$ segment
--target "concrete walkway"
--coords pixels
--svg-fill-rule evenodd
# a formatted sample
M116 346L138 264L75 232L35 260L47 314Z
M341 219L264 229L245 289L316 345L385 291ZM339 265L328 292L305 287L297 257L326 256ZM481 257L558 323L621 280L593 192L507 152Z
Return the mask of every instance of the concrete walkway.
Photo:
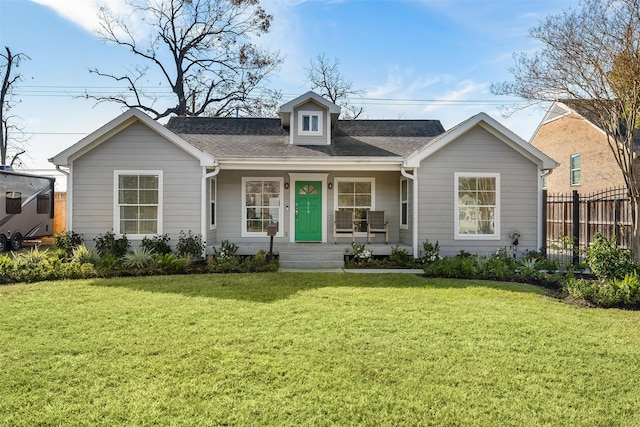
M382 268L376 269L373 268L369 269L345 269L347 268L330 269L284 269L281 268L277 271L282 272L295 272L332 273L364 273L369 274L392 273L418 274L422 274L425 272L421 269L386 269Z

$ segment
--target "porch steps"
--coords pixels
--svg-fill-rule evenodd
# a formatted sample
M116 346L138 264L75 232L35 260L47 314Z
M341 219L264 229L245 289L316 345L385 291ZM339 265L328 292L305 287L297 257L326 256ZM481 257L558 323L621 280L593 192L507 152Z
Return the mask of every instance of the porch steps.
M279 267L285 269L325 269L344 268L344 257L345 253L342 246L337 246L314 244L299 244L292 246L278 248L279 258Z

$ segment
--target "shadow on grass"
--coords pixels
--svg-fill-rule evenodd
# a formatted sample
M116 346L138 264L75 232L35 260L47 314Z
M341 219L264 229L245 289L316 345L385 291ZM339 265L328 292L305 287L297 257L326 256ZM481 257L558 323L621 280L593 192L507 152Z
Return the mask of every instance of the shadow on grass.
M480 287L515 292L547 294L548 290L525 284L479 280L426 278L420 275L406 274L356 274L334 273L295 273L214 274L204 274L138 277L126 277L92 280L91 285L104 287L123 288L146 292L176 294L192 297L200 297L268 303L288 298L300 292L328 287L339 288L391 288L404 289L408 288L425 289L431 288L435 289Z

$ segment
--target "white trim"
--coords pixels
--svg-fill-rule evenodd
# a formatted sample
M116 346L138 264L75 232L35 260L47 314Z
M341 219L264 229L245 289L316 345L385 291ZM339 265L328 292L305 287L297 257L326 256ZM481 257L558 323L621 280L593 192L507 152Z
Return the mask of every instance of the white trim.
M339 210L338 199L338 190L340 182L371 182L371 206L368 208L371 210L376 210L376 200L375 177L336 177L333 184L334 188L334 210ZM354 236L361 237L366 237L366 232L356 232Z
M249 181L276 181L280 184L279 207L279 214L278 221L279 227L276 237L282 237L284 234L283 230L284 226L284 177L264 177L260 176L258 177L242 177L241 182L241 207L242 211L241 216L242 220L241 227L241 237L268 237L266 232L251 232L247 231L247 216L246 195L246 183Z
M163 170L114 170L113 173L114 180L113 185L114 190L113 195L113 230L115 235L119 236L123 235L120 229L120 205L118 201L119 192L118 177L122 175L128 175L149 176L158 175L158 201L157 206L158 210L157 227L156 233L150 234L127 234L127 238L131 240L141 240L145 237L151 236L162 235L163 233Z
M419 215L418 198L419 200L418 191L418 168L414 168L411 174L407 172L406 168L403 166L401 170L401 175L412 181L412 186L413 190L412 195L412 216L411 220L412 226L412 246L414 259L420 259L420 253L418 245L419 229L419 220L418 222Z
M500 194L501 190L500 185L500 173L464 172L454 172L454 240L500 240ZM485 234L477 235L459 234L459 215L458 211L459 207L458 201L459 181L460 177L490 177L495 178L496 196L494 218L494 233L490 235Z
M300 136L323 136L323 129L326 124L323 119L324 112L320 110L299 110L297 117L298 118L297 125L297 134ZM305 116L309 116L309 122L310 130L303 130L303 120ZM317 116L317 131L312 130L313 116Z
M409 226L408 227L409 221L409 179L403 176L400 180L400 212L399 210L400 216L400 226L399 224L400 229L408 230ZM402 222L402 210L403 204L406 204L407 211L406 214L406 222L404 225ZM402 196L403 188L403 183L406 183L406 200L403 200Z
M295 205L290 206L295 203L295 185L297 181L320 181L322 184L322 235L321 243L327 243L327 222L328 218L327 214L328 210L328 177L329 173L288 173L290 182L289 187L289 241L291 242L295 242Z

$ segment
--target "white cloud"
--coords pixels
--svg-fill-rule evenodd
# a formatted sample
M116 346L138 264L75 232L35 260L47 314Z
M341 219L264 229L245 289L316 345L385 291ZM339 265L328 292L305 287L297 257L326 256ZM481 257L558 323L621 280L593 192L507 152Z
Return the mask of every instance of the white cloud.
M89 32L95 32L99 27L98 12L101 6L105 6L117 13L127 10L127 6L124 0L30 0L34 2L52 9L62 17L70 21Z

